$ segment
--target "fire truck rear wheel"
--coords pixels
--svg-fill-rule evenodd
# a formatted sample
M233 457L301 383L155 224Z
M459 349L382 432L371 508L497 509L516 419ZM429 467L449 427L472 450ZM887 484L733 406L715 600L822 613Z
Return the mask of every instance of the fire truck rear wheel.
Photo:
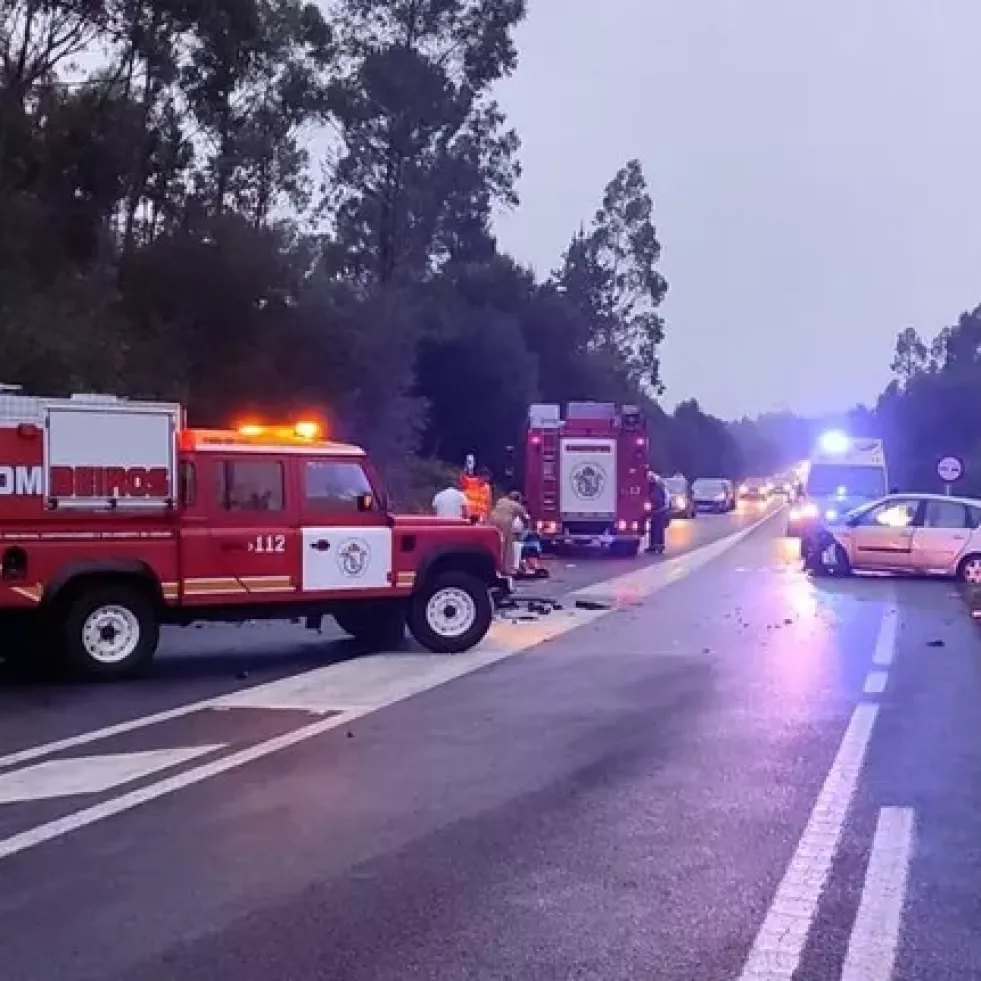
M333 611L334 618L340 628L356 640L374 646L396 646L404 640L406 621L406 612L404 602L399 600L364 600L352 602Z
M134 675L147 666L155 654L159 638L159 624L151 598L140 589L126 585L108 584L85 589L69 601L61 626L61 650L69 668L75 673L94 680L111 680Z
M410 602L408 623L411 633L419 643L434 653L455 654L474 648L486 635L493 621L493 603L486 583L468 573L451 571L437 575L425 582Z

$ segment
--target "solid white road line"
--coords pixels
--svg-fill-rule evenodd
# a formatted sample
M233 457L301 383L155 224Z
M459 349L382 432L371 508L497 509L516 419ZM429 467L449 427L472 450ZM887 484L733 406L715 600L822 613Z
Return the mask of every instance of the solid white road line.
M915 814L911 808L885 808L880 811L860 903L847 950L841 981L889 981L894 969L900 935L901 919L914 843Z
M0 759L0 766L6 766L62 749L129 731L206 708L261 707L287 708L300 706L318 711L326 704L325 689L329 689L332 709L349 705L339 713L109 800L0 840L0 859L6 858L69 833L281 751L345 725L386 706L506 658L541 641L524 632L517 648L493 640L467 655L451 658L394 654L334 665L228 696L216 698L31 749ZM399 684L379 677L402 662L416 664L416 671L400 672ZM610 610L576 611L589 617L576 617L570 629L611 612ZM730 546L744 538L763 521L724 539ZM343 677L358 664L367 665L367 675ZM718 555L725 551L718 542L703 547ZM368 677L378 687L373 691L363 683ZM653 585L652 591L669 584L670 580ZM681 574L686 575L696 566L689 566ZM555 628L556 636L565 630ZM424 663L422 678L418 671Z
M884 692L888 679L888 672L883 670L874 670L869 672L866 678L863 690L865 694L880 694Z
M820 896L828 877L847 814L859 777L878 709L875 704L863 703L855 709L834 761L791 862L781 882L739 977L739 981L791 981L796 970L818 907Z
M123 784L142 779L160 771L177 766L224 748L224 744L172 748L47 761L0 775L0 805L84 794L103 793Z
M820 897L828 878L852 798L855 792L878 711L877 704L865 702L855 708L830 771L821 790L805 829L739 976L739 981L791 981L797 968L813 922L817 914ZM875 648L877 654L882 656L896 640L895 617L887 615L881 620Z
M513 623L505 620L495 623L487 639L474 651L451 658L397 653L381 654L328 666L235 693L193 702L0 756L0 769L14 767L56 753L121 735L208 709L234 707L300 709L318 713L368 705L374 708L391 703L385 692L410 690L401 698L431 688L553 639L610 613L608 609L592 610L562 610L536 621ZM572 596L606 594L615 599L627 592L647 596L680 579L728 550L782 510L776 509L748 527L685 554L576 591Z

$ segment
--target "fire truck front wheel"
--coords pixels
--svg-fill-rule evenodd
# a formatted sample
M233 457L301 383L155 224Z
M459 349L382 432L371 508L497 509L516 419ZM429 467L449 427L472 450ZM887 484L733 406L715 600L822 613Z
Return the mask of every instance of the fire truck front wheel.
M487 584L477 577L461 571L449 571L435 575L424 583L411 599L408 620L411 633L419 643L434 653L453 654L470 650L482 640L490 628L493 618L493 605Z
M69 599L60 625L61 641L60 648L69 668L76 673L94 680L111 680L134 675L149 664L155 654L159 638L159 624L152 600L143 590L124 584L105 584L84 588Z

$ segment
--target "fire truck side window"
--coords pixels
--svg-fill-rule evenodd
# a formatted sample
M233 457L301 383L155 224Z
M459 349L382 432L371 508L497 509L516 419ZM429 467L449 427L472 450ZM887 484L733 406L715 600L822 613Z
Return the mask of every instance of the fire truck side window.
M331 460L333 461L310 461L305 464L305 498L307 508L323 512L353 512L357 510L359 497L373 494L373 490L361 465L356 462Z
M246 460L226 461L219 465L217 475L218 500L222 509L234 511L284 511L284 477L282 462Z

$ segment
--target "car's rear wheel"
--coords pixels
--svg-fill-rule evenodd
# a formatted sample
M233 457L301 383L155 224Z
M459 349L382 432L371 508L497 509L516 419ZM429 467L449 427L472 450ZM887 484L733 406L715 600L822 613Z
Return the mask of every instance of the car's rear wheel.
M489 631L493 618L493 605L487 585L479 579L465 572L449 571L435 576L424 583L419 591L411 597L408 617L409 629L418 642L432 652L451 654L466 651L477 645Z
M961 581L973 586L981 586L981 554L971 554L960 561L957 571L957 578Z

